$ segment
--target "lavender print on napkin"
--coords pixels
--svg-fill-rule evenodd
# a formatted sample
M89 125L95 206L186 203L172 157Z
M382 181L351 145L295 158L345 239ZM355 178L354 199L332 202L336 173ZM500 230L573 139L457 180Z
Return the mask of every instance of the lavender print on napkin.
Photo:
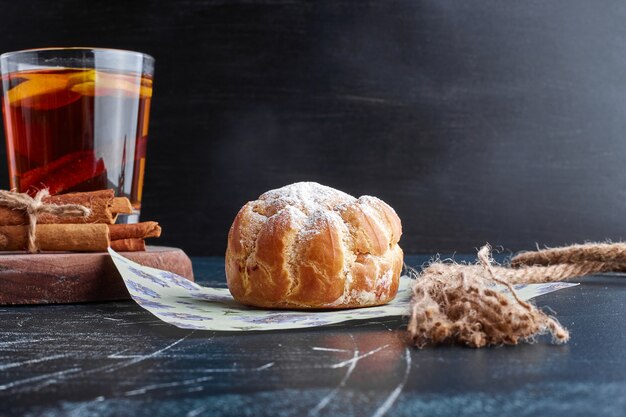
M173 273L140 265L126 258L109 248L109 252L133 300L160 319L179 328L218 331L256 331L279 330L314 327L354 320L367 320L393 316L407 315L409 311L412 280L406 276L401 277L398 294L394 300L383 306L344 310L328 311L309 311L265 310L252 308L241 305L234 300L227 289L203 287ZM544 284L532 284L520 286L518 296L526 300L544 294L578 284L557 282Z

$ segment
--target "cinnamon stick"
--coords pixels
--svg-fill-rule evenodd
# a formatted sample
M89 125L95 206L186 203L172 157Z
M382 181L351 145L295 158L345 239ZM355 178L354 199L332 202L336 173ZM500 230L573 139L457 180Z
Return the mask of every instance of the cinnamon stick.
M144 240L139 238L129 238L125 239L111 240L110 246L113 250L121 252L145 251L146 249Z
M114 224L108 225L110 233L110 237L111 241L123 239L143 239L155 237L156 238L160 236L161 232L161 228L157 222L151 221L145 222L131 224Z
M27 191L33 198L36 193L36 190L42 186L42 179L49 175L49 173L56 171L65 165L69 164L78 159L85 158L91 156L93 157L93 151L79 151L65 155L53 161L49 162L44 166L32 169L24 173L21 178L20 183L22 189L29 190Z
M112 189L89 192L73 193L51 196L43 200L44 203L55 204L59 205L64 204L79 204L91 209L92 212L90 216L83 218L73 218L69 217L61 218L53 215L43 214L39 216L37 222L40 224L79 223L113 223L113 216L109 209L110 204L114 197L114 192Z
M93 150L89 151L79 151L68 154L48 163L44 166L33 169L24 173L21 178L20 183L21 187L34 197L38 190L45 188L49 190L52 195L67 191L88 181L92 184L106 184L106 171L103 159L97 159Z
M132 206L128 198L124 197L114 197L109 205L109 210L113 215L118 214L132 214L133 210Z
M38 247L44 251L74 251L93 252L106 251L110 243L109 234L109 230L106 224L37 224L36 237ZM0 250L7 251L19 251L28 249L28 226L0 226Z
M51 196L47 197L42 200L43 203L63 205L64 204L79 204L91 209L91 214L87 217L82 218L74 217L61 217L46 213L41 214L38 218L37 223L42 224L92 223L105 223L110 224L114 223L117 214L120 213L128 214L132 213L132 207L128 199L124 197L114 197L114 191L110 189L90 192L73 193ZM0 225L21 225L28 224L27 217L24 212L0 206Z

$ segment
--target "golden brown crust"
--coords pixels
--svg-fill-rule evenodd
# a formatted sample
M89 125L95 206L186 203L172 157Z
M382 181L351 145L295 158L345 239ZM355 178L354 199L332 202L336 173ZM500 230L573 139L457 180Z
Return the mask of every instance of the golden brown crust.
M234 298L244 304L260 307L306 309L349 308L386 304L396 296L403 262L403 253L398 244L401 234L401 223L394 210L381 200L366 195L357 199L340 191L314 183L296 183L264 194L257 200L249 202L239 211L230 229L226 254L226 274L229 288Z

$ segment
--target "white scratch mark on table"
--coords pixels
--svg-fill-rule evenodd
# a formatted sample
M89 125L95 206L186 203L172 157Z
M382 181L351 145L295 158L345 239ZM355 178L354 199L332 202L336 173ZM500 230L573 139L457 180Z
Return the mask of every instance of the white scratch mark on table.
M252 372L261 371L272 367L276 362L271 362L264 365L258 367L252 368L239 368L235 367L229 368L217 368L199 369L195 370L199 372L212 373L225 373L248 372Z
M12 341L4 342L0 342L0 347L12 345L16 344L31 343L43 342L59 340L56 338L45 338L43 339L34 339L36 340L27 339Z
M128 351L130 349L128 348L122 350L111 354L107 356L107 359L125 359L133 357L134 358L140 356L142 355L140 355L134 354L136 355L120 355L123 353Z
M151 353L125 362L109 365L107 365L96 368L84 370L80 368L75 368L51 374L41 375L0 386L0 391L14 386L32 382L43 381L38 387L38 389L59 382L59 380L65 380L69 379L67 376L71 378L78 376L83 376L103 371L109 373L135 364L158 355L170 349L183 341L195 332L194 330L187 335L168 345L163 348Z
M206 376L204 377L196 378L187 380L156 384L149 385L133 390L128 391L123 395L130 396L134 396L143 394L147 392L162 388L169 388L188 385L195 384L207 381L213 379L213 376Z
M20 366L48 361L68 356L64 354L56 354L58 355L54 355L46 357L28 360L20 362L15 362L2 365L0 365L0 371L16 367L20 367Z
M352 358L348 360L340 362L336 364L331 365L330 367L334 369L344 367L349 364L353 362L357 362L362 359L366 357L370 356L388 347L389 345L390 344L386 344L363 354Z
M27 317L23 319L18 321L17 324L18 327L22 327L24 324L32 319L32 317Z
M411 368L411 353L408 347L405 347L405 370L404 375L402 380L391 393L381 405L375 412L371 417L381 417L385 415L385 414L398 398L408 380Z
M271 367L275 364L275 362L272 362L268 363L259 367L255 368L256 371L259 371L267 369Z
M56 381L56 378L62 377L68 374L76 373L82 370L79 368L72 368L65 370L41 375L11 382L0 386L0 391L12 388L21 385L33 382L44 380Z
M189 411L186 415L186 417L195 417L201 414L209 408L209 405L205 405L207 406L202 406L195 409Z
M317 416L320 411L326 407L335 396L336 396L340 389L344 387L357 365L360 352L352 334L350 334L350 337L354 346L353 357L349 367L337 386L330 392L326 396L322 398L314 408L309 411L309 416Z
M349 350L345 349L328 348L324 347L312 347L312 350L320 351L339 352L349 352Z
M122 363L113 365L107 367L103 367L105 372L108 373L127 367L151 358L157 356L162 353L168 350L177 345L186 339L196 331L192 331L192 332L179 339L163 348L151 353L146 355L142 355L138 357Z
M327 406L341 388L344 387L347 381L350 377L356 366L358 362L358 357L359 353L358 349L353 352L353 359L350 364L344 376L336 387L328 394L323 398L318 403L309 413L310 416L315 416L323 409Z

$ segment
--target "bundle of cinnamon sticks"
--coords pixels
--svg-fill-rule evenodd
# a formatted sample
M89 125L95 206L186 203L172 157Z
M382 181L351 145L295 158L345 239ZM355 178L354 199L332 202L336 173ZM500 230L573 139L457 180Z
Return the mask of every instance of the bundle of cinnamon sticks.
M83 217L77 216L66 217L43 212L37 216L37 224L35 233L38 249L44 251L76 251L93 252L106 251L109 246L117 251L145 251L145 239L160 237L161 229L158 223L151 221L133 224L115 224L118 214L132 214L132 206L126 197L115 197L113 190L102 190L103 191L85 192L49 196L42 199L43 204L65 205L70 204L80 205L89 209L89 215ZM25 211L7 207L0 205L0 251L13 251L26 250L28 246L28 231L29 217Z

